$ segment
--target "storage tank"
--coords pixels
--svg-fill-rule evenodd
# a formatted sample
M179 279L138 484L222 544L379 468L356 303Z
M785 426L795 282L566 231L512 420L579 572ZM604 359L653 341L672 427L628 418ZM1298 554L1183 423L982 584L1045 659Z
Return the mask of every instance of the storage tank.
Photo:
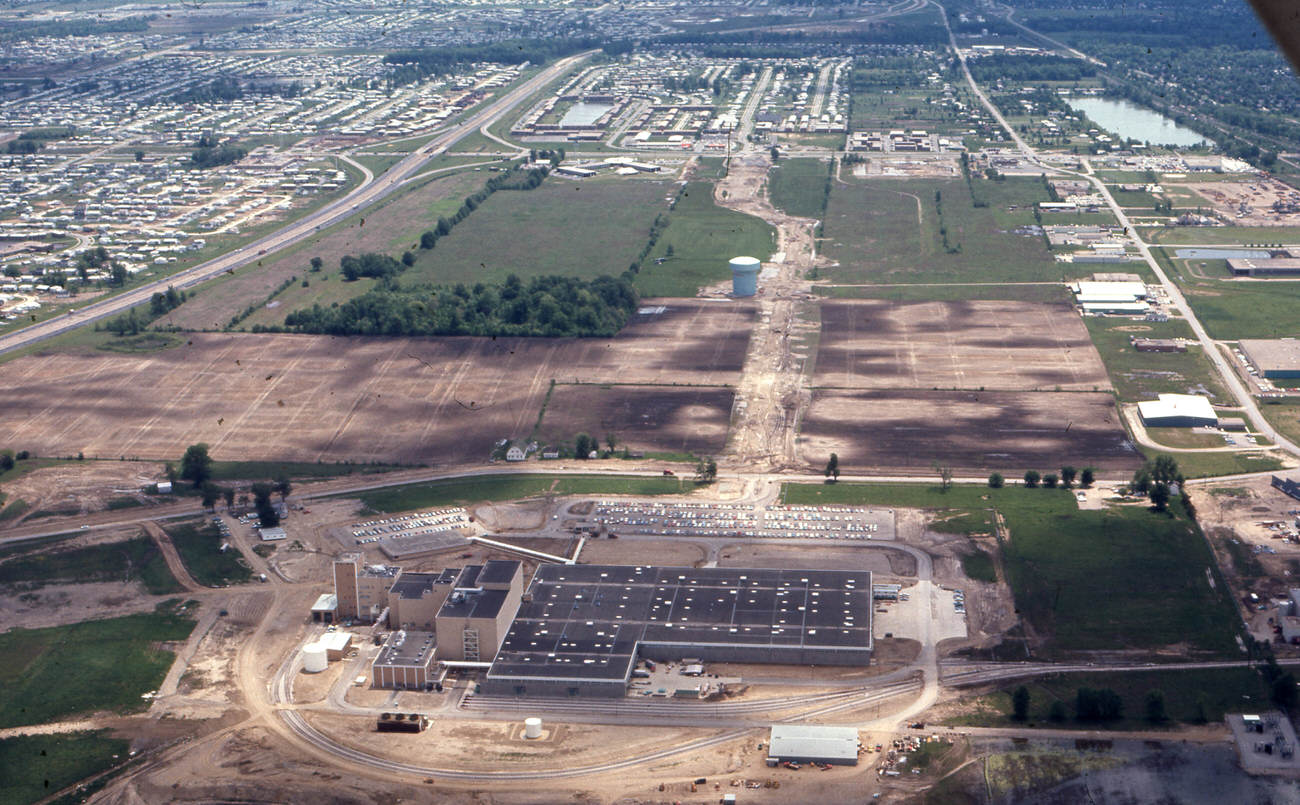
M528 739L537 739L542 737L542 719L535 717L530 717L525 720L524 738Z
M318 642L314 642L305 646L302 652L304 665L304 671L311 673L317 673L326 670L328 663L326 648Z
M733 276L733 297L747 297L754 296L757 291L757 278L762 265L758 259L746 256L738 256L730 260L730 266Z

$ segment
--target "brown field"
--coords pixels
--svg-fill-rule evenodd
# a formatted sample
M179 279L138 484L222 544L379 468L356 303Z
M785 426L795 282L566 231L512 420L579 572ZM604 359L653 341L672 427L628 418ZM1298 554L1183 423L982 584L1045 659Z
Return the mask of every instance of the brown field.
M725 445L734 393L731 389L702 387L586 386L556 385L539 431L539 439L548 444L570 443L578 432L586 432L603 443L607 434L616 435L619 444L634 450L665 452L690 452L700 455L717 454Z
M841 466L856 471L880 467L930 468L934 462L971 472L1040 470L1053 471L1066 464L1111 471L1138 467L1142 460L1121 426L1112 396L1104 393L1061 392L1053 393L890 390L838 391L816 391L801 434L801 457L809 464L820 467L832 451L838 454Z
M901 302L885 300L824 301L821 307L822 329L813 385L838 388L946 388L1015 390L1110 390L1106 371L1082 321L1068 306L1008 301Z
M668 308L663 314L638 316L613 339L497 339L483 338L381 339L286 335L196 334L183 347L132 356L92 352L24 356L6 365L6 383L0 391L0 433L10 434L12 443L39 454L178 459L188 444L206 441L220 460L389 461L441 465L486 459L497 439L526 437L534 425L551 381L592 383L615 382L670 386L674 383L718 387L737 382L755 310L751 305L684 300L656 300Z

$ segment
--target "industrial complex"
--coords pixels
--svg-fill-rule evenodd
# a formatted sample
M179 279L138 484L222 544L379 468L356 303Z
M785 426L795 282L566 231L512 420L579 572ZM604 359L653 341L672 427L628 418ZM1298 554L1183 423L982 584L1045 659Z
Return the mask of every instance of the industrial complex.
M329 619L373 623L393 629L372 666L373 686L398 689L432 689L435 664L483 670L486 693L511 695L623 697L639 661L671 661L867 666L872 655L872 575L866 571L795 570L541 564L525 590L521 561L499 560L432 573L410 572L383 565L361 565L359 555L350 554L334 561L337 609ZM320 642L330 642L328 659L337 659L348 643L331 631ZM312 616L330 598L322 596ZM353 608L352 601L373 602Z

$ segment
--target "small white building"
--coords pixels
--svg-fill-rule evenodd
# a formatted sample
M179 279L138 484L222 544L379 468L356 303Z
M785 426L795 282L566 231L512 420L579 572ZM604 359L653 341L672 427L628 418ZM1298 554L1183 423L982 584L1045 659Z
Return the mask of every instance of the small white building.
M1217 415L1208 399L1203 395L1160 394L1156 401L1143 401L1138 403L1138 411L1145 426L1152 427L1217 427L1218 423Z
M516 445L511 445L506 452L506 461L524 461L526 457L525 451L520 447Z

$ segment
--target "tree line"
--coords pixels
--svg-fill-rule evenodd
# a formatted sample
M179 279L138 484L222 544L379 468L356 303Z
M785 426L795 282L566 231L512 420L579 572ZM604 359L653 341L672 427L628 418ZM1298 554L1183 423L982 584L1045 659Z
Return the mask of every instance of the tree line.
M392 281L337 306L323 307L318 304L309 309L296 311L286 317L284 331L301 333L343 335L431 336L444 335L573 337L614 336L626 323L639 304L636 292L628 278L603 276L588 280L556 276L535 277L525 283L512 273L503 283L491 285L480 283L470 288L461 283L452 287L425 285L403 287ZM278 328L253 328L257 331L274 331Z
M461 45L415 50L398 51L384 56L384 62L393 66L388 80L391 86L401 86L419 81L428 76L454 73L460 66L481 62L505 64L519 64L525 62L540 64L587 50L599 48L621 52L621 45L612 45L596 38L585 38L511 39L477 45Z

